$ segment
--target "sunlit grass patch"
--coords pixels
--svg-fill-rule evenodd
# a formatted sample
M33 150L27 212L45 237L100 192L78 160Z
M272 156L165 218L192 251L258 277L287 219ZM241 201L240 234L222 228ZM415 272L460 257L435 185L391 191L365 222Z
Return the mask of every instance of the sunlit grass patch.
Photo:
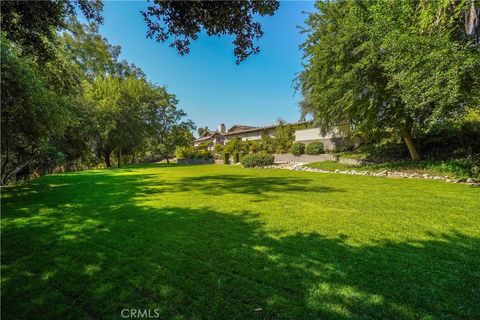
M7 187L2 190L2 316L8 319L47 317L62 318L119 318L122 308L159 308L161 318L263 319L358 319L475 318L479 315L480 247L480 189L467 186L427 180L396 180L373 177L243 168L236 166L207 166L143 165L136 167L47 176L18 187Z

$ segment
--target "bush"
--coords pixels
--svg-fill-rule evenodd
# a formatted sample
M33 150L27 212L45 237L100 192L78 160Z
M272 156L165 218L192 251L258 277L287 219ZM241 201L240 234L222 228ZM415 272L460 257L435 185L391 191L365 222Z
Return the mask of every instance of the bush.
M195 155L194 156L195 158L200 159L208 160L213 159L213 153L207 150L197 150Z
M213 159L213 155L210 151L203 149L196 149L191 146L185 146L183 147L177 147L175 151L175 155L177 159L204 159L206 160Z
M197 149L208 149L212 144L212 142L211 141L208 141L200 143L197 147Z
M195 148L191 146L184 146L182 147L177 147L175 151L175 154L176 158L180 159L184 159L195 158L196 152Z
M270 154L264 153L253 153L249 154L246 154L241 160L241 164L245 167L261 167L265 166L272 165L274 161L274 156Z
M214 152L217 154L221 154L224 148L224 146L220 144L215 144L214 148Z
M312 142L308 144L305 149L306 154L311 155L318 155L324 153L324 146L322 142Z
M230 154L228 152L224 152L222 156L223 158L223 163L225 164L229 164L230 162Z
M248 154L248 152L242 151L240 151L239 154L239 160L241 161L242 158L247 154Z
M298 143L294 143L290 148L289 152L294 155L301 155L305 153L305 144L297 142Z
M233 152L233 161L234 163L238 163L240 160L239 152L235 152L234 154Z
M260 149L260 142L257 140L251 140L247 142L248 146L248 151L255 153L259 151ZM246 154L246 153L247 152L243 153Z

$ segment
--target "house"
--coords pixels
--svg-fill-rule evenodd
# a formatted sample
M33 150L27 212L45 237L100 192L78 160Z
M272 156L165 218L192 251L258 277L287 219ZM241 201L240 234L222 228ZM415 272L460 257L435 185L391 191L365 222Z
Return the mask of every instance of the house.
M262 138L262 136L267 135L274 137L275 131L279 124L260 127L249 126L245 125L234 125L227 130L226 129L224 124L220 124L216 131L207 131L200 137L194 141L194 146L198 146L202 144L208 144L208 149L213 150L214 146L217 144L225 145L228 141L235 139L240 139L243 141L254 140L258 140ZM350 134L350 129L348 125L343 125L335 126L325 134L322 134L321 128L317 127L309 128L313 125L311 121L302 121L304 122L290 123L290 125L297 127L303 127L305 128L295 130L295 142L301 142L307 144L314 141L319 141L323 143L326 149L332 149L336 146L344 144L345 138Z
M334 147L345 145L346 139L351 133L350 126L347 124L343 124L332 127L327 133L322 133L322 129L318 127L295 130L295 142L300 142L306 144L316 141L322 142L326 150L330 150L336 148Z

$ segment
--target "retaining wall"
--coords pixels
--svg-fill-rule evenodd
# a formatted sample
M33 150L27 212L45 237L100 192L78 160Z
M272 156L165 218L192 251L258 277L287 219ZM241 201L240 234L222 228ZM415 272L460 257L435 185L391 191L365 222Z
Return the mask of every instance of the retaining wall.
M177 164L210 164L215 163L214 159L207 159L209 160L201 159L177 159Z

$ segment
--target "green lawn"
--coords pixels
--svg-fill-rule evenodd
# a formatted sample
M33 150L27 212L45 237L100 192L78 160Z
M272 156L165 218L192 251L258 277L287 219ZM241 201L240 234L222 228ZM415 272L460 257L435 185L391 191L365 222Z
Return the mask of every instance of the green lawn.
M128 168L50 175L20 186L2 188L2 315L4 319L118 319L123 308L159 309L161 319L341 319L480 319L480 188L429 180L403 179L258 169L244 169L238 166L208 165L204 166L147 165Z

